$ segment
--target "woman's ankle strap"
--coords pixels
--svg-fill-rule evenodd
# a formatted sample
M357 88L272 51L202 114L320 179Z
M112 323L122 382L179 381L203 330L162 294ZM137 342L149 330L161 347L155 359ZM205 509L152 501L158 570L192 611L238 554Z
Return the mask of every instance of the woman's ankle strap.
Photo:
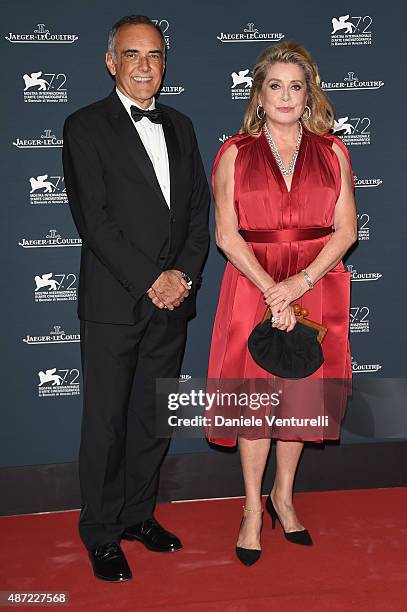
M244 512L253 513L263 513L263 509L255 509L249 508L244 505L243 504L243 508Z

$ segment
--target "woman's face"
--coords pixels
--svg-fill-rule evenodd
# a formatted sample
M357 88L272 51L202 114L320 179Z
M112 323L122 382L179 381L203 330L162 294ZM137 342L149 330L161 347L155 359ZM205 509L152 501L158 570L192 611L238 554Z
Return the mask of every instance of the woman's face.
M269 69L259 94L258 100L259 104L263 107L268 120L272 123L288 125L293 124L298 121L303 113L307 100L307 91L304 73L301 67L295 64L285 63L274 63Z

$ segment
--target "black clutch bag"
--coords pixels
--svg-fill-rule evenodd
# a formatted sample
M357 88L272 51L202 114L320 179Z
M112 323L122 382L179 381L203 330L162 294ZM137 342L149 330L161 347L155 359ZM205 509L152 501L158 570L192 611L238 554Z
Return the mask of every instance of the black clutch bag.
M293 330L289 333L271 326L271 312L268 307L261 322L256 326L251 333L248 340L248 349L255 362L266 371L279 377L286 378L304 378L312 374L323 364L324 360L321 344L328 330L325 326L307 318L308 310L296 303L293 307L297 322Z

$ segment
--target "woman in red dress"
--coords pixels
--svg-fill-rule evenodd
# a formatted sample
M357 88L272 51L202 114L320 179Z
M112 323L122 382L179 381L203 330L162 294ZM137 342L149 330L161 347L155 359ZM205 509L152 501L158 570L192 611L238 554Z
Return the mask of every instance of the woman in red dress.
M216 243L228 259L222 283L212 337L208 375L209 379L248 379L274 377L254 362L247 348L247 340L254 326L261 321L267 303L271 311L275 327L289 334L296 324L292 306L296 301L309 310L309 318L327 325L328 332L322 346L325 362L312 376L318 379L351 379L349 342L350 274L343 265L342 258L357 239L356 209L353 194L353 180L348 151L340 139L328 133L333 125L333 110L321 87L317 68L306 49L296 43L283 43L268 48L261 54L254 68L251 96L241 132L224 143L215 160L213 172L213 187L216 204ZM237 436L245 485L245 503L236 549L239 559L249 566L260 558L260 535L262 520L261 484L270 448L270 437L276 437L276 478L266 506L274 524L278 519L289 541L299 544L312 544L311 536L297 517L292 500L294 477L305 439L320 442L324 436L302 438L300 434L286 436L281 432L259 439ZM236 445L236 438L218 436L216 432L209 435L210 441L222 445Z

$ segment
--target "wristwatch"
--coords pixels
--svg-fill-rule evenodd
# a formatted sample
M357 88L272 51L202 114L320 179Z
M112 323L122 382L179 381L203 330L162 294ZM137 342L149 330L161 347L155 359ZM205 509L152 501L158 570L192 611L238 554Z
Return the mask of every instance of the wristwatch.
M188 284L189 288L191 288L193 283L192 280L189 275L181 271L182 277L186 282Z

